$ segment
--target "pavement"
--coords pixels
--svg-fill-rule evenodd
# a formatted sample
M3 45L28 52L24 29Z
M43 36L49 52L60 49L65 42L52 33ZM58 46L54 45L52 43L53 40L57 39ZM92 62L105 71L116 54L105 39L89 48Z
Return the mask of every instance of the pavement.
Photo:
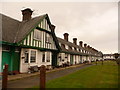
M31 87L39 85L39 80L40 82L39 77L39 72L35 73L29 74L24 74L12 75L8 76L8 81L9 79L8 84L8 88L22 88L20 89L25 88L31 88ZM46 74L46 81L53 80L53 79L61 77L67 75L76 71L87 67L91 66L93 65L89 65L81 64L80 65L76 65L64 68L60 68L47 71Z

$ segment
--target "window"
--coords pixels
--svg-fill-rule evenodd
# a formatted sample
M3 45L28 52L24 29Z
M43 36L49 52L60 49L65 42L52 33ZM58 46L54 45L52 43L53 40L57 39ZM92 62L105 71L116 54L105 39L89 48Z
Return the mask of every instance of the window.
M50 62L50 52L47 52L46 61L49 62Z
M65 48L65 45L63 44L61 44L61 47Z
M10 51L10 47L8 46L2 46L2 50L5 51Z
M37 26L41 28L41 24L40 24Z
M72 48L73 47L69 46L69 49L72 50Z
M47 33L46 32L45 36L46 48L50 48L51 46L51 41L52 43L51 39L51 36Z
M66 49L70 48L68 46L68 45L65 45Z
M29 54L28 51L25 51L25 63L28 63L29 58Z
M16 47L15 50L15 52L20 52L20 48Z
M50 44L50 35L48 34L46 34L46 42L49 42Z
M67 59L68 58L68 54L65 54L65 58Z
M36 51L31 51L31 55L30 60L31 63L36 62Z
M74 47L72 47L72 50L74 50Z
M74 46L74 50L76 51L77 50Z
M47 20L45 18L45 28L47 31Z
M45 62L45 52L43 52L42 58L42 62Z
M58 44L61 46L61 43Z
M41 23L41 28L43 28L43 20Z
M61 59L61 55L60 53L58 57L59 61L63 61Z
M34 32L34 39L36 39L40 41L41 41L42 36L41 32L42 34L42 32L36 29Z

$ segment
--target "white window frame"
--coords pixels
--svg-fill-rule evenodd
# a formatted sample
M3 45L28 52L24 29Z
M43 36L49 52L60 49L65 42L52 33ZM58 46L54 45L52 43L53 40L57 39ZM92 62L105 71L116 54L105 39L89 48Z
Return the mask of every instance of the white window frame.
M34 39L40 41L42 41L42 31L41 31L37 29L35 29L34 32ZM37 37L37 35L38 35L38 36Z
M36 63L37 61L37 50L30 50L30 55L29 53L30 57L29 59L30 63ZM31 62L31 52L34 51L36 52L35 57L35 62Z

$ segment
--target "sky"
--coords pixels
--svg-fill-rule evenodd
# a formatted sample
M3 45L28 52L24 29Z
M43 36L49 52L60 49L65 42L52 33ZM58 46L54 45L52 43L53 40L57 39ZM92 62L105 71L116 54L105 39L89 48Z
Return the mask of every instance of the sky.
M98 2L94 0L91 2L86 1L86 2L62 2L38 2L34 0L34 2L7 2L7 0L3 0L5 1L0 3L1 7L0 13L2 13L8 16L18 20L21 21L22 19L21 9L25 7L29 7L34 10L32 17L35 17L46 13L49 15L51 23L55 25L56 27L55 32L58 37L63 38L63 34L65 33L69 33L69 41L72 42L73 42L73 38L77 38L77 44L79 44L79 41L83 41L83 43L85 43L98 50L98 51L102 51L104 54L109 53L114 53L118 52L118 2ZM115 1L117 0L112 0ZM14 1L16 0L12 0Z

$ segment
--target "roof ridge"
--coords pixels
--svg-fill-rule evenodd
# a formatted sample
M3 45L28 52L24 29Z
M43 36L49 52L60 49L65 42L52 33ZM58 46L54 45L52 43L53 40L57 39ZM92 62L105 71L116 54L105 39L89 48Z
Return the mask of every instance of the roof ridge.
M16 21L20 22L22 22L18 20L7 15L2 13L0 13L2 15L8 18L12 19Z
M86 49L78 45L76 45L73 43L69 41L67 41L59 37L57 37L58 39L59 40L61 39L62 40L66 42L67 43L62 43L64 44L68 44L66 45L71 46L69 44L73 45L71 47L79 48L80 49L84 49L84 50ZM60 41L58 41L60 42L62 41Z

